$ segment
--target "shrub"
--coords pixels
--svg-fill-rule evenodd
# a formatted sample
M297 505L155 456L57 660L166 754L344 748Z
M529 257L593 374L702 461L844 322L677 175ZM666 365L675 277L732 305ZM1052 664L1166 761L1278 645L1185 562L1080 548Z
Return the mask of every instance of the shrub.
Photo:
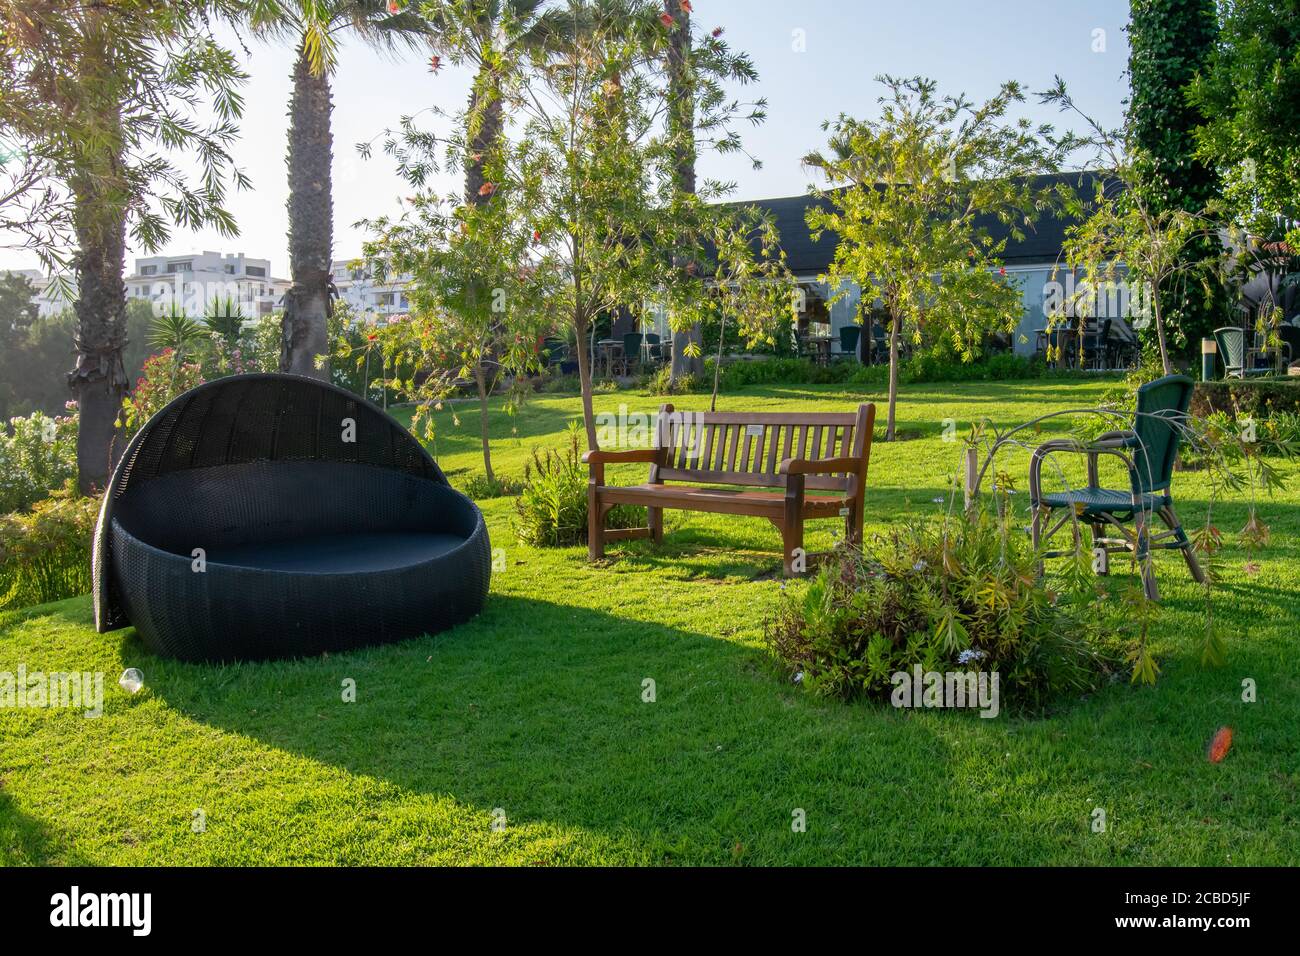
M711 375L699 376L688 374L679 376L676 382L672 381L670 364L664 364L647 378L646 387L650 394L664 396L709 392L712 380Z
M533 450L532 460L525 468L523 489L515 504L514 531L521 542L540 547L554 547L571 545L586 541L588 516L587 497L588 467L581 461L579 429L571 423L567 448L562 453L547 449L543 455ZM610 509L605 525L610 528L625 528L645 526L644 508L621 505Z
M1262 419L1278 412L1300 414L1300 377L1289 377L1285 379L1265 380L1232 380L1196 383L1189 412L1197 417L1208 418L1214 411Z
M77 422L75 415L52 418L39 411L25 418L12 418L9 423L9 431L0 430L0 514L26 509L77 475L76 448Z
M99 499L79 496L70 483L67 487L34 504L30 511L0 515L0 609L19 608L74 596L91 591L91 540L99 508Z
M185 361L178 352L168 348L144 361L143 371L132 392L123 399L120 422L129 436L133 435L155 414L167 405L172 399L204 382L203 371L198 363Z
M980 513L968 521L918 520L871 538L862 552L839 547L804 589L788 591L767 629L767 642L781 666L815 693L847 699L862 697L889 699L893 674L921 665L924 671L976 670L999 673L1001 700L1013 706L1039 710L1058 695L1084 693L1099 686L1119 667L1120 649L1102 638L1094 583L1080 572L1070 575L1068 592L1058 595L1038 581L1035 555L1023 535Z
M482 500L519 495L523 488L523 483L509 476L499 475L490 480L485 474L474 474L465 480L462 491L473 500Z

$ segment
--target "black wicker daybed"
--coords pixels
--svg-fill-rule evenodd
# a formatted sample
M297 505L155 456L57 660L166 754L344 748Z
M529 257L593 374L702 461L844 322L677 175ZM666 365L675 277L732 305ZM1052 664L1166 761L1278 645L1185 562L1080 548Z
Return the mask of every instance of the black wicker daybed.
M220 379L184 393L151 419L128 445L105 495L94 539L94 598L97 630L103 632L132 625L153 653L194 661L239 661L302 656L387 642L440 631L472 617L482 608L490 584L490 545L482 515L472 501L450 487L436 464L413 436L375 405L332 385L291 374L253 374Z

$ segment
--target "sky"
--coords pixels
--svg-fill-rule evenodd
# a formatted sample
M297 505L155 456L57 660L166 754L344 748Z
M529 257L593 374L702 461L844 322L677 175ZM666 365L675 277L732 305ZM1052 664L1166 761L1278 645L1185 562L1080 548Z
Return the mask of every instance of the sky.
M1127 0L693 0L695 24L706 31L720 25L732 47L750 53L759 74L758 83L734 91L744 99L766 97L769 117L761 127L741 129L746 150L764 165L755 171L746 156L700 156L699 175L735 183L734 200L803 194L813 180L799 158L826 141L820 123L843 112L863 119L878 114L879 74L930 76L943 93L963 93L977 101L992 95L1005 80L1016 79L1029 91L1043 90L1062 75L1080 108L1107 126L1119 126L1127 94ZM408 194L389 159L378 148L369 160L358 158L356 144L377 140L403 117L436 105L454 115L465 103L471 78L467 68L447 67L432 75L426 57L412 52L398 60L347 40L334 79L334 259L358 257L366 234L357 221L397 212L398 198ZM175 231L162 253L181 254L212 250L270 259L273 276L288 278L285 152L292 48L225 34L224 40L239 51L250 79L243 90L246 104L234 160L252 179L252 189L232 194L228 203L242 234L232 240L213 231ZM1068 119L1029 98L1022 115L1067 126ZM33 255L0 248L0 269L36 267ZM128 270L143 250L128 251ZM450 178L436 185L443 192L455 186Z

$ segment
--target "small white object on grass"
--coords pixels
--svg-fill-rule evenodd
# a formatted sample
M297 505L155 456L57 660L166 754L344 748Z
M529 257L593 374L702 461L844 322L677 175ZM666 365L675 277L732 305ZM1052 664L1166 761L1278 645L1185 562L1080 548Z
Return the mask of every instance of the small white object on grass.
M120 686L133 695L143 688L144 684L144 677L141 671L136 668L127 668L122 674L118 682Z

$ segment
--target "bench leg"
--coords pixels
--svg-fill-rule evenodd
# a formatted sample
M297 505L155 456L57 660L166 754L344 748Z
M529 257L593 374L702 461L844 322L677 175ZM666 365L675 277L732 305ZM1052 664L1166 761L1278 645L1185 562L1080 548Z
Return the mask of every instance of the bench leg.
M647 507L647 523L652 541L656 544L662 543L663 535L663 509L654 507Z
M787 488L782 525L783 549L783 569L786 576L793 576L807 571L807 556L803 548L803 482L802 475L789 475L787 479Z
M861 548L863 540L864 516L863 501L859 499L852 502L849 507L850 512L846 519L846 539L849 546Z
M598 486L593 482L588 485L588 556L590 561L594 561L604 557L604 515L598 492Z
M1205 584L1206 576L1197 559L1192 545L1171 505L1161 509L1160 515L1162 519L1169 528L1174 531L1176 540L1194 580L1198 583Z

